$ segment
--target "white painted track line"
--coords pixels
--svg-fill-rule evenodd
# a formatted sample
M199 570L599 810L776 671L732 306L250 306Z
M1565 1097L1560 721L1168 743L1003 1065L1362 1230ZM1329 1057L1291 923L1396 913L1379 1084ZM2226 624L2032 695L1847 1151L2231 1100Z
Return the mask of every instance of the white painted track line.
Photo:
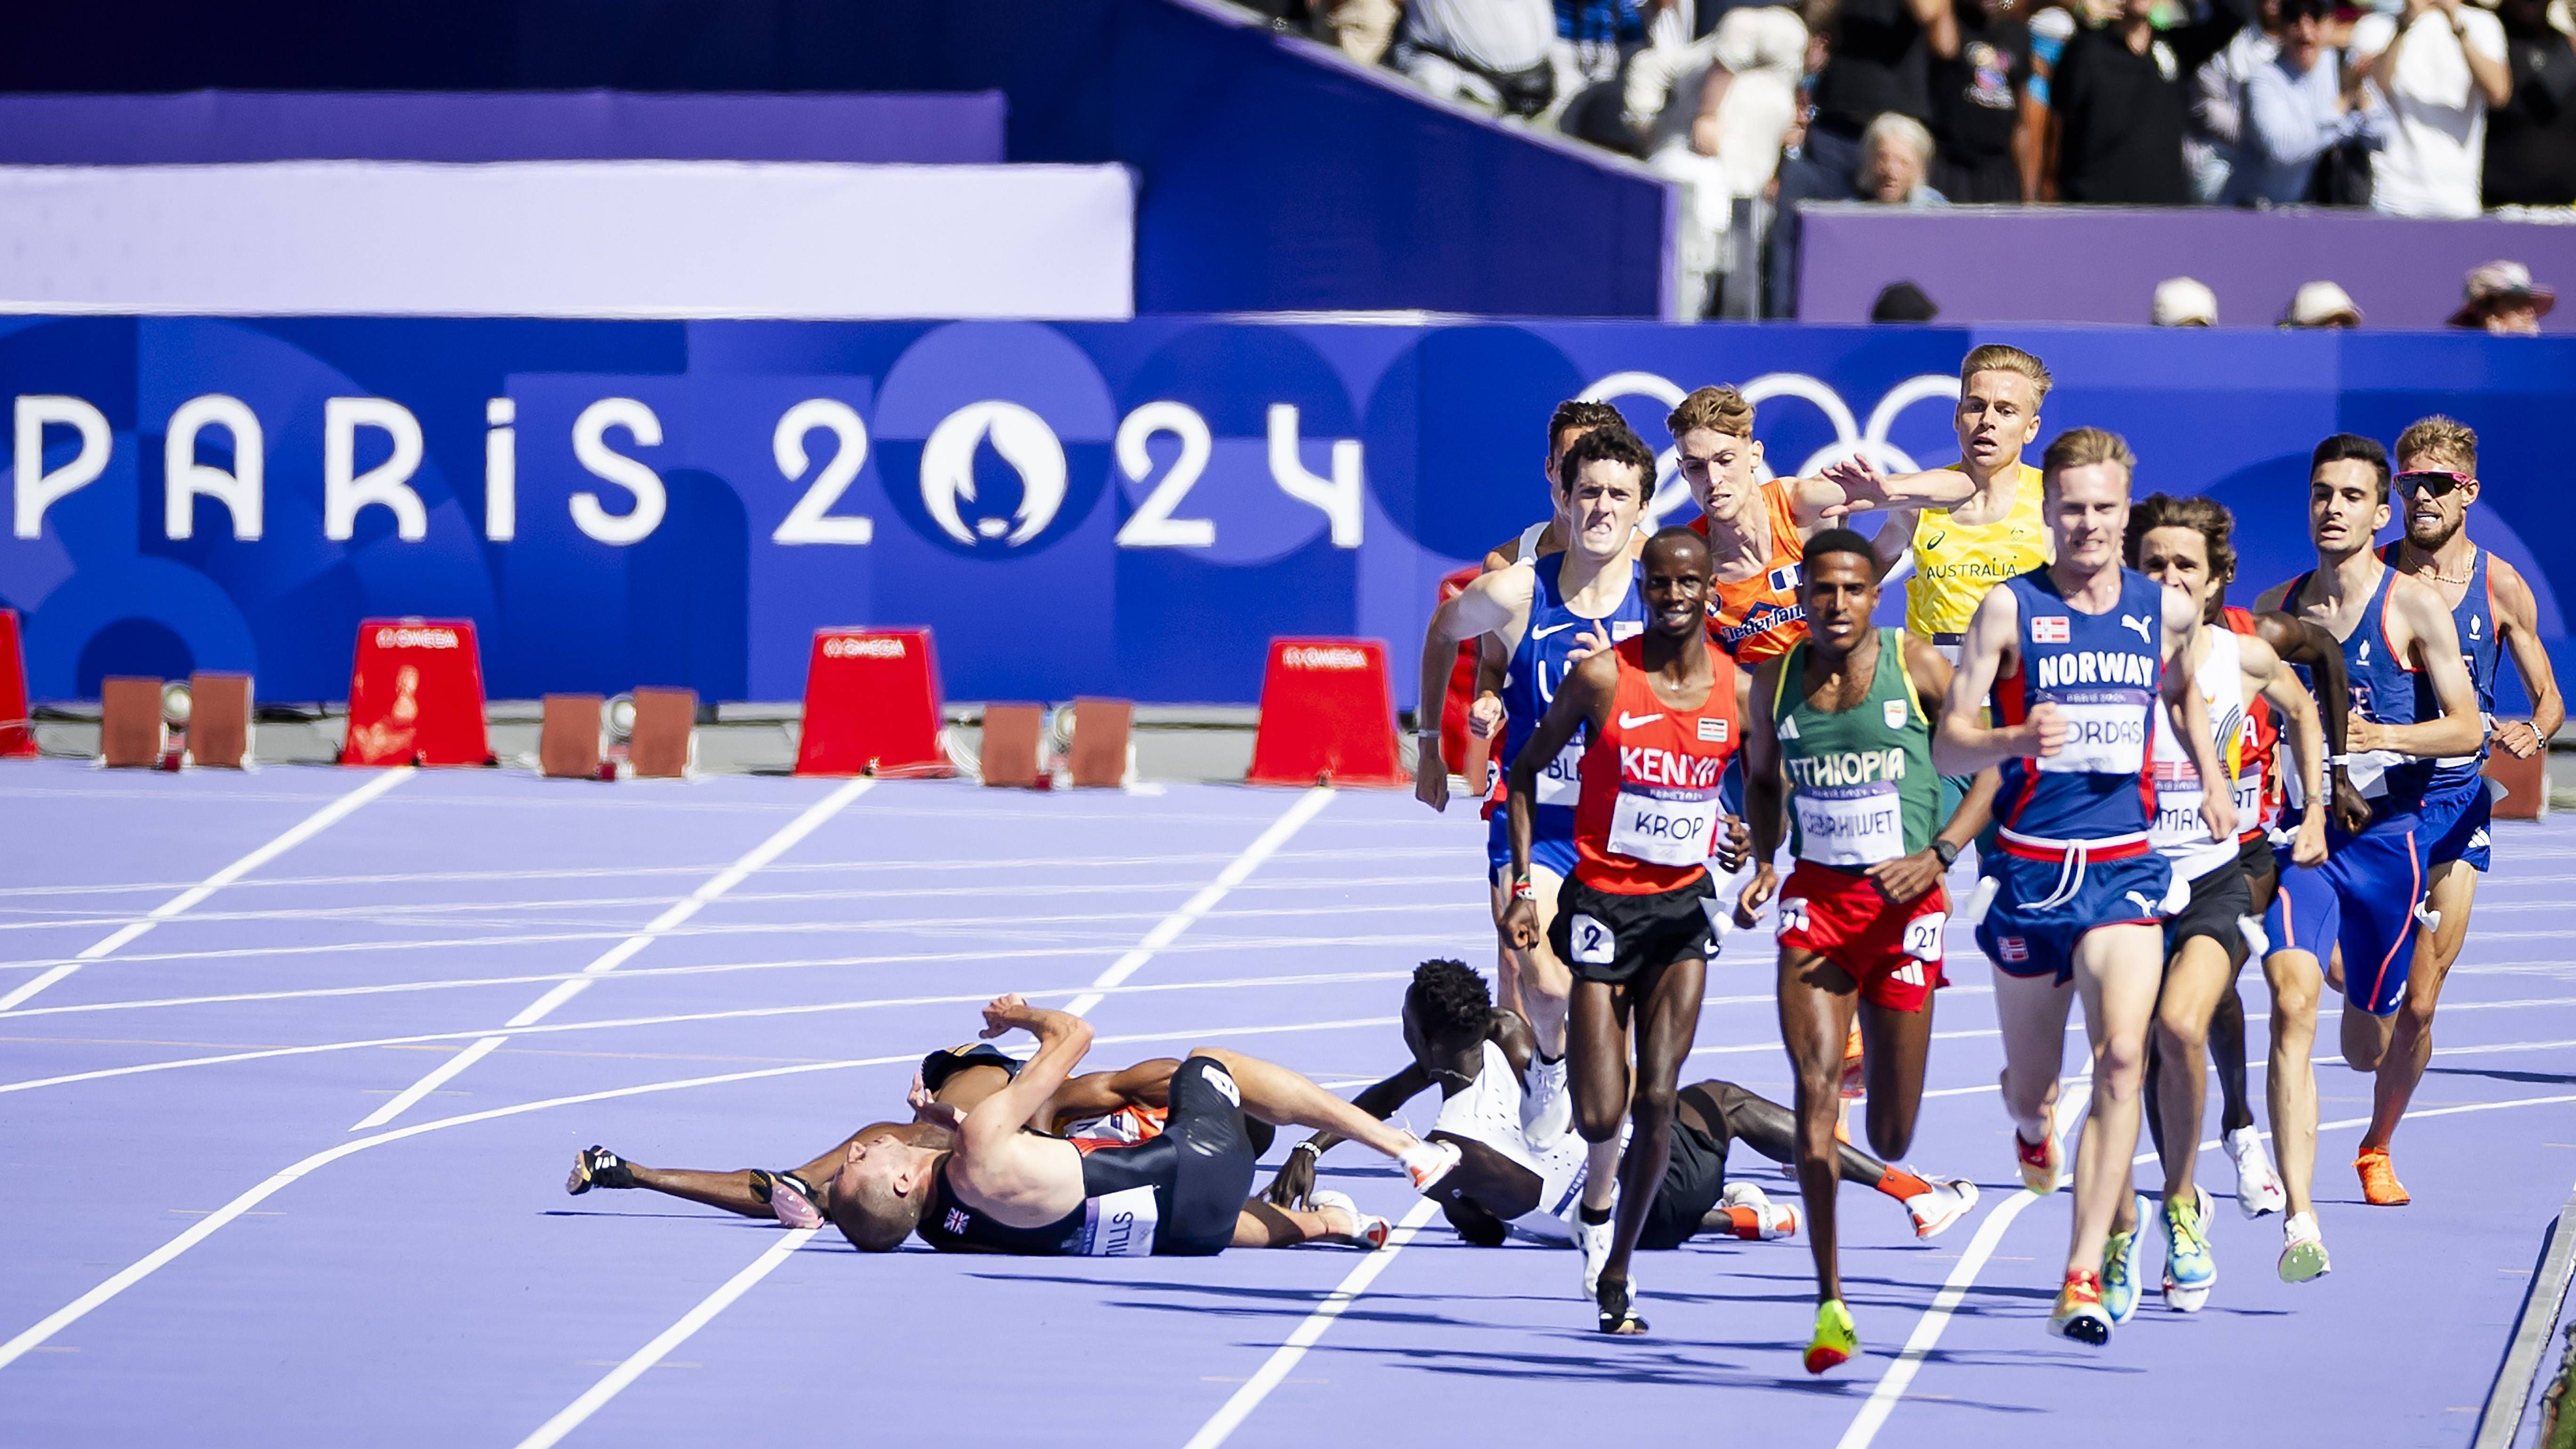
M68 961L49 968L0 997L0 1012L12 1009L67 977L89 961L103 958L151 931L157 924L184 912L404 782L414 773L408 766L384 769L359 786L337 797L282 834L149 911L143 919L130 922Z
M1246 878L1334 799L1336 792L1328 786L1314 786L1224 868L1215 880L1151 929L1135 949L1121 956L1064 1008L1070 1015L1085 1015ZM787 1260L815 1235L809 1230L775 1245L610 1372L519 1444L518 1449L548 1449L576 1428L647 1369Z
M855 778L838 787L680 900L671 904L641 931L627 936L584 967L580 973L559 982L503 1024L511 1029L533 1025L658 939L684 922L823 825L876 783L872 778ZM506 1041L506 1036L489 1036L427 1074L348 1129L362 1132L385 1124Z
M1287 1375L1333 1322L1369 1288L1439 1209L1436 1200L1423 1197L1399 1222L1385 1247L1358 1264L1267 1359L1259 1370L1229 1398L1186 1444L1183 1449L1217 1449Z

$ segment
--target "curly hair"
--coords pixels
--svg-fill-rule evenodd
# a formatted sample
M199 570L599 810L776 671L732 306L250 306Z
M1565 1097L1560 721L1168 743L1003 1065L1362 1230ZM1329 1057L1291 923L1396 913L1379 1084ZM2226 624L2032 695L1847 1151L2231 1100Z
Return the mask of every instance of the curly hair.
M2193 529L2204 537L2211 576L2222 585L2233 580L2237 559L2232 542L2233 514L2225 505L2202 495L2176 497L2158 491L2134 506L2129 517L2125 542L2125 563L2138 568L2145 536L2150 530L2168 527Z
M1457 959L1435 958L1418 965L1406 997L1425 1031L1481 1032L1493 1008L1489 988L1481 976Z
M1559 459L1556 483L1560 494L1569 493L1585 465L1595 462L1609 462L1632 468L1639 474L1640 500L1651 497L1657 481L1657 456L1623 423L1616 426L1605 425L1584 434Z

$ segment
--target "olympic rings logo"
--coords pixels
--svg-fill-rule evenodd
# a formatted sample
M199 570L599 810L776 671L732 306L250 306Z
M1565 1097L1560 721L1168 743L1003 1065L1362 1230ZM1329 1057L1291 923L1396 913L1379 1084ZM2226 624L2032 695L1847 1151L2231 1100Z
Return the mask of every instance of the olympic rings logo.
M1834 427L1836 441L1817 449L1793 471L1796 476L1807 476L1830 461L1864 455L1888 472L1914 472L1920 467L1911 456L1888 440L1895 419L1914 404L1936 398L1955 404L1961 391L1956 376L1926 373L1902 380L1882 397L1863 424L1834 387L1811 375L1780 372L1757 376L1739 387L1747 402L1757 406L1776 398L1802 399L1816 407ZM1578 394L1583 401L1607 401L1630 396L1650 397L1667 408L1678 406L1688 391L1658 373L1634 370L1608 374ZM1689 490L1679 474L1677 450L1669 446L1657 454L1657 485L1643 521L1648 528L1658 527L1689 498ZM1767 462L1756 469L1760 478L1778 476Z

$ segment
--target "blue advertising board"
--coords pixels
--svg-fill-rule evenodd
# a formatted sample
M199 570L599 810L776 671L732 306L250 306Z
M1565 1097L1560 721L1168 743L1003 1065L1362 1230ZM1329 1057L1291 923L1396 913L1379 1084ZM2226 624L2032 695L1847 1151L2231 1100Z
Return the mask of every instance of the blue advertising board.
M478 622L493 696L683 684L714 700L797 698L813 629L853 624L932 626L952 699L1063 699L1083 691L1165 702L1252 702L1274 634L1383 636L1409 660L1440 578L1544 515L1543 425L1557 401L1582 394L1613 400L1657 448L1669 402L1704 381L1746 385L1770 466L1785 472L1862 445L1897 467L1950 461L1956 362L1975 343L2011 340L2046 357L2056 375L2043 433L2090 423L2126 433L2142 460L2139 490L2210 491L2240 516L2241 599L2305 566L2305 458L2317 438L2343 428L2389 439L2416 416L2447 411L2480 430L2485 486L2472 531L2531 576L2553 648L2566 634L2557 587L2576 587L2576 497L2559 482L2559 410L2576 397L2576 343L2463 335L1531 322L1409 326L1291 325L1155 317L1116 325L31 317L0 322L0 395L12 397L11 528L0 540L0 603L26 614L30 683L37 698L93 698L104 674L247 669L269 701L343 697L357 620L374 615L466 616ZM1688 518L1687 494L1668 479L1665 515Z

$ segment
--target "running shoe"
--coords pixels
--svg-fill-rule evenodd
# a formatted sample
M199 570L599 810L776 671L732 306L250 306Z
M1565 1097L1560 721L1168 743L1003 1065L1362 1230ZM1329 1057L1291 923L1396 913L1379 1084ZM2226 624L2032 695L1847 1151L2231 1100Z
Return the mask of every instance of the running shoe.
M2047 1324L2050 1334L2096 1347L2107 1345L2115 1322L2105 1308L2100 1276L2081 1269L2069 1269Z
M2261 1134L2255 1127L2249 1125L2225 1134L2224 1145L2236 1168L2241 1213L2248 1219L2286 1210L2286 1192Z
M2138 1230L2134 1227L2127 1231L2113 1231L2106 1238L2103 1265L2097 1285L2101 1301L2114 1323L2125 1324L2135 1314L2139 1293L2135 1273L2136 1239ZM2148 1209L2145 1200L2141 1196L2135 1200L2134 1211L2142 1222Z
M626 1163L614 1153L600 1146L594 1145L577 1153L576 1164L566 1181L567 1194L578 1195L595 1188L612 1189L627 1189L635 1186L631 1171Z
M2013 1141L2022 1178L2028 1191L2043 1195L2053 1192L2058 1184L2062 1168L2060 1151L2053 1133L2037 1144L2024 1140L2017 1125L2013 1130Z
M1636 1291L1633 1281L1604 1279L1595 1292L1599 1331L1606 1334L1632 1336L1645 1333L1650 1325L1635 1313Z
M1399 1162L1406 1170L1414 1190L1427 1196L1433 1187L1457 1167L1462 1159L1461 1149L1453 1143L1417 1140L1412 1146L1405 1148L1399 1156Z
M2204 1304L2217 1279L2217 1268L2206 1237L2206 1221L2214 1206L2206 1190L2196 1184L2192 1201L2167 1201L2160 1216L2166 1253L2162 1289L2167 1306L2179 1312L2197 1312Z
M1588 1300L1597 1300L1600 1276L1610 1254L1615 1230L1615 1218L1595 1224L1583 1221L1579 1203L1570 1210L1569 1223L1581 1255L1583 1296Z
M2285 1245L2278 1262L2279 1277L2286 1283L2304 1283L2330 1272L2330 1261L2314 1213L2300 1213L2286 1218L2284 1226Z
M1865 1066L1863 1041L1856 1020L1849 1030L1844 1046L1840 1087L1840 1096L1845 1100L1864 1097Z
M1804 1366L1810 1374L1819 1375L1846 1362L1858 1352L1856 1327L1847 1306L1839 1299L1825 1301L1818 1306L1813 1337L1804 1354Z
M1796 1235L1798 1223L1797 1208L1787 1204L1775 1204L1756 1186L1749 1182L1735 1181L1725 1184L1720 1201L1732 1218L1735 1236L1743 1240L1775 1240Z
M1313 1210L1324 1213L1337 1213L1354 1226L1335 1232L1320 1240L1373 1251L1383 1248L1391 1236L1392 1224L1384 1217L1362 1213L1352 1198L1338 1191L1324 1190L1310 1193L1309 1203Z
M1572 1106L1566 1059L1560 1058L1552 1063L1535 1056L1529 1070L1528 1090L1523 1099L1522 1111L1524 1136L1532 1147L1543 1149L1558 1140L1572 1126Z
M2384 1148L2365 1149L2355 1160L2354 1165L2358 1173L2366 1202L2380 1206L2402 1206L2411 1202L2411 1197L2395 1177L2388 1150Z
M750 1177L754 1191L768 1202L776 1219L785 1227L798 1230L820 1228L825 1220L819 1193L793 1173L753 1170Z
M1927 1240L1938 1236L1969 1213L1978 1201L1979 1189L1975 1183L1959 1178L1927 1177L1928 1190L1905 1199L1904 1205L1913 1220L1918 1239Z

